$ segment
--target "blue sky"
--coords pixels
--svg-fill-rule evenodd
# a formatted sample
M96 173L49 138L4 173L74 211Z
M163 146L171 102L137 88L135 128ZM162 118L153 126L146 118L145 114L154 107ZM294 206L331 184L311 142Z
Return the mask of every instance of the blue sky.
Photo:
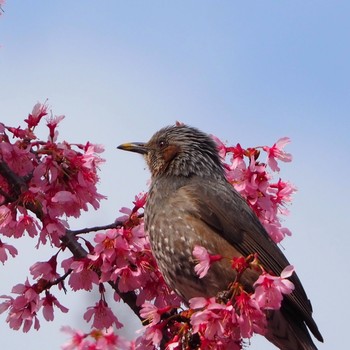
M145 189L149 175L141 158L115 149L123 141L145 141L159 128L179 120L233 143L239 142L244 146L272 144L280 137L289 136L293 141L287 150L294 155L294 161L282 167L282 177L293 182L299 188L289 216L285 222L294 235L283 243L287 257L295 266L313 304L315 318L327 342L318 349L342 349L346 338L347 324L345 313L350 310L348 295L350 285L346 266L350 241L348 224L350 121L350 23L349 19L350 3L346 1L114 1L8 1L4 7L5 12L0 18L0 121L15 126L21 124L36 102L48 100L54 114L66 114L60 129L61 138L77 142L89 141L104 144L106 163L102 168L100 191L108 196L100 211L86 214L71 224L75 228L112 222L121 206L129 206L135 194ZM18 349L25 345L28 350L47 347L58 349L66 337L59 332L60 325L70 324L76 327L85 327L80 317L87 305L94 303L93 296L70 293L61 301L73 311L50 325L42 321L42 330L24 335L6 328L4 315L0 315L0 335L4 349ZM15 242L22 256L0 268L1 286L0 294L8 294L12 284L23 282L28 272L22 267L50 257L50 247L41 252L34 251L35 242ZM271 349L272 345L259 338L254 338L250 349ZM122 317L130 331L136 327L136 322Z

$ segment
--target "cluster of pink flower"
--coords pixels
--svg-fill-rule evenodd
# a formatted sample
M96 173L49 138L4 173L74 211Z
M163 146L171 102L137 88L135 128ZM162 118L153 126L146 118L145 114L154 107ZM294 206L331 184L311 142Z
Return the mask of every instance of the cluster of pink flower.
M64 312L68 311L51 293L51 287L56 286L64 291L66 280L73 291L85 290L89 291L95 286L99 288L100 298L94 306L88 307L83 317L95 329L87 334L66 328L73 337L63 349L154 349L158 347L173 349L193 348L210 349L242 348L242 338L249 338L255 333L263 333L265 328L265 309L279 309L283 294L291 293L293 286L286 278L293 272L291 267L284 271L281 276L271 276L260 268L261 275L255 284L255 293L247 293L236 280L229 298L193 298L188 309L182 309L181 300L166 285L151 252L147 236L144 231L142 211L146 201L146 193L136 196L133 209L122 208L123 215L105 231L101 227L69 232L67 222L61 217L78 216L82 210L88 210L88 204L97 209L103 196L96 191L98 165L103 161L98 155L102 151L102 147L90 144L80 145L57 141L57 125L64 117L53 117L46 119L49 135L47 142L38 140L34 130L48 111L45 105L37 104L26 120L27 128L11 128L0 123L0 234L9 238L21 238L26 231L31 238L39 236L39 243L50 243L58 248L58 252L46 262L38 262L29 269L35 283L31 284L27 281L14 287L12 291L17 297L2 296L5 300L0 306L0 313L8 310L7 321L11 328L27 331L34 325L35 330L39 328L38 311L42 310L45 320L52 320L54 307ZM281 226L279 215L288 213L285 207L295 189L288 183L280 180L273 182L271 172L279 171L276 159L289 162L292 157L281 150L289 140L285 137L271 147L243 148L238 144L234 147L227 147L216 138L227 172L227 178L246 199L275 241L280 242L289 231ZM113 328L121 328L121 324L105 300L105 284L111 285L115 292L114 299L118 301L130 292L134 298L131 306L146 325L144 333L134 342L127 342L113 333ZM210 254L202 247L195 247L193 254L198 263L195 268L199 278L204 277L211 265L224 257ZM247 268L258 268L258 260L250 256L232 260L232 266L239 274ZM4 263L10 254L14 258L17 254L16 248L0 239L0 261ZM59 251L69 248L73 256L61 262L62 272L57 271ZM93 244L80 236L90 231L97 231ZM258 161L261 151L268 153L266 163ZM84 241L86 249L77 243L79 238ZM11 143L9 133L15 141Z
M124 350L135 350L134 343L127 341L114 333L113 327L110 327L104 330L94 329L88 333L84 333L79 330L75 330L67 326L66 327L62 327L62 331L70 335L71 339L66 343L62 346L62 350L77 350L75 349L84 350L117 350L115 349Z
M206 349L242 349L242 339L252 337L254 333L264 335L266 328L266 310L279 309L284 295L293 292L294 286L287 278L291 276L294 270L293 266L288 266L282 271L281 276L273 276L265 272L259 263L256 254L245 258L232 258L232 266L237 272L237 277L225 296L207 298L201 297L192 298L189 302L190 309L174 314L169 314L169 308L159 308L150 303L143 304L140 315L149 322L145 333L140 343L140 349L153 349L161 344L166 334L168 338L166 349L191 349L195 348ZM212 264L224 258L218 255L210 255L203 247L195 246L193 253L198 262L195 269L200 279L204 277ZM239 276L247 269L253 269L262 271L260 276L254 284L255 288L255 293L248 293L239 282Z
M88 203L95 209L99 207L99 201L104 197L98 193L96 187L98 180L97 172L99 164L103 161L98 155L104 149L89 143L85 145L77 144L61 143L57 142L57 126L64 116L49 117L45 120L49 131L48 141L40 141L35 134L35 130L40 122L48 113L46 105L38 103L34 107L32 112L25 121L27 127L11 127L0 123L0 234L10 239L22 237L26 233L33 238L39 235L37 247L48 242L60 249L61 245L60 239L66 232L67 222L61 217L78 216L82 210L88 210ZM23 331L28 331L34 322L34 327L39 328L37 313L41 307L45 320L53 320L53 306L57 307L64 312L68 311L48 291L53 284L59 284L60 275L56 271L56 254L48 262L35 264L30 268L33 278L38 281L32 285L27 281L14 287L12 292L20 295L15 298L3 296L6 300L0 307L0 313L8 309L9 313L7 320L11 328L18 329L23 325ZM16 248L0 239L0 260L3 264L8 258L8 253L14 258L18 253ZM44 297L40 299L40 293L45 293Z
M25 121L27 125L25 129L10 127L0 124L0 234L9 237L20 238L26 231L31 238L39 234L39 242L44 244L49 240L53 245L60 247L59 237L63 235L67 226L67 222L61 218L65 216L79 217L81 210L88 210L88 204L92 205L95 209L99 207L99 201L104 197L97 192L96 185L98 181L97 170L103 160L97 155L103 151L103 147L90 144L70 144L66 142L57 142L57 126L64 116L49 117L46 124L49 129L49 137L47 141L38 140L34 132L43 117L48 114L46 105L38 103ZM3 263L7 258L5 247L12 256L17 253L12 247L1 245L0 250L0 256ZM12 143L8 134L12 134L13 141Z
M229 181L235 188L247 201L258 217L273 240L278 244L287 235L291 235L290 231L281 225L279 214L287 215L288 211L285 206L287 203L291 202L292 195L296 190L294 186L289 182L285 182L280 179L275 183L272 174L269 169L273 172L279 172L277 160L288 162L292 161L292 156L282 150L291 140L286 137L280 139L271 147L267 146L243 149L239 143L233 147L227 147L218 139L214 137L218 145L221 157L224 158L227 177ZM267 152L267 162L260 162L261 151Z

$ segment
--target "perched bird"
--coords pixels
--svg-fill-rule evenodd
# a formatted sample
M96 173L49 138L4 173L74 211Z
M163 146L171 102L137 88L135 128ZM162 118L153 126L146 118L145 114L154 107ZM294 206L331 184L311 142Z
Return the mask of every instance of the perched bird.
M257 217L244 200L226 179L224 170L215 144L211 137L195 128L184 125L177 125L164 128L155 133L147 143L124 143L117 148L139 153L144 156L151 173L152 179L145 209L145 228L148 233L153 253L167 284L186 301L194 297L202 296L207 297L216 296L218 292L225 290L234 279L235 273L229 263L223 260L212 265L205 277L200 279L194 271L195 262L192 254L195 244L207 249L209 253L230 257L247 256L255 252L265 270L279 276L284 268L290 264L278 246L269 236ZM295 285L294 292L285 296L280 310L269 312L265 337L281 350L317 350L307 329L322 343L323 339L312 316L312 307L297 275L294 272L290 279ZM240 280L247 290L253 290L253 284L258 276L257 272L247 268Z

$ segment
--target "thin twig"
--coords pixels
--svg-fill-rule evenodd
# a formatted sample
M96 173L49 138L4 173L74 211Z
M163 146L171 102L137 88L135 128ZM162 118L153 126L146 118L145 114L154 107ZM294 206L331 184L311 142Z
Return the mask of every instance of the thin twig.
M124 226L127 221L128 223L129 218L123 221L119 220L114 222L114 223L109 224L100 226L88 227L82 229L76 230L70 230L68 229L65 231L75 236L81 234L87 233L100 231L117 228ZM138 215L137 214L137 218L141 218L145 215L142 213Z
M68 230L67 228L67 233L69 233L75 236L76 235L86 233L99 231L116 228L122 226L123 222L119 221L116 221L116 222L106 225L90 227L85 228L77 230Z

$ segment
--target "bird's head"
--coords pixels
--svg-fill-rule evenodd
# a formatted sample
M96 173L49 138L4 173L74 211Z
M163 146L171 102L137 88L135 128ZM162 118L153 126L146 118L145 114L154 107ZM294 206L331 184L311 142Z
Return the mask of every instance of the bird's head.
M215 143L211 137L195 128L184 125L174 125L162 129L155 133L148 142L144 143L139 142L127 143L118 146L119 149L135 152L143 155L151 172L153 178L160 176L184 176L188 177L193 175L204 176L223 176L223 170L222 163L218 154L217 147Z

